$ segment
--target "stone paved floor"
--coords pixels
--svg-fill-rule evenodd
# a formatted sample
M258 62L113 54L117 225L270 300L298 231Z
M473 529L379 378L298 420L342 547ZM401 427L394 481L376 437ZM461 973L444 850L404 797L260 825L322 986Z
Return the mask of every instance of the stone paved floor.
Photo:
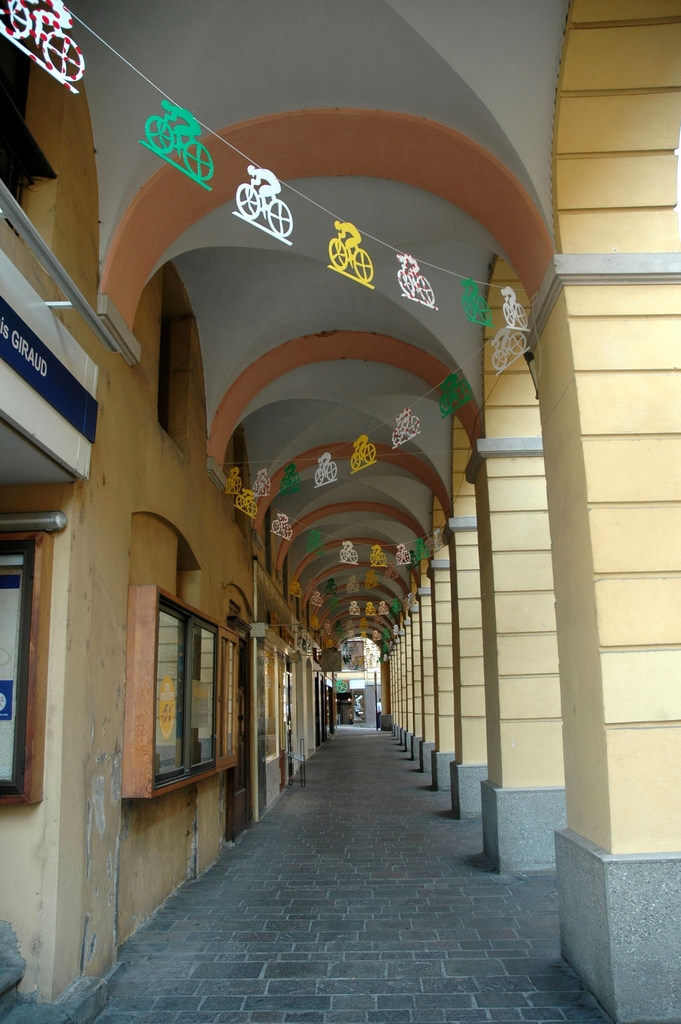
M501 876L491 872L483 856L480 823L453 820L449 793L432 793L429 782L390 733L345 726L308 761L306 789L294 782L271 811L197 881L187 883L120 951L120 960L110 979L111 999L97 1024L395 1024L435 1024L439 1022L579 1021L602 1022L606 1019L560 956L554 876Z

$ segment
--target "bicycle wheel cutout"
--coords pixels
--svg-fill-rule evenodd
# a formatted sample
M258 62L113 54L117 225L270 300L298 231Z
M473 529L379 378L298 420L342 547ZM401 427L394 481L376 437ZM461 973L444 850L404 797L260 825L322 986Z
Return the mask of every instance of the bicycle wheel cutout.
M287 237L291 232L293 227L293 219L289 208L282 200L274 199L269 207L267 211L267 219L272 232L283 239Z
M213 174L213 161L211 156L207 149L199 142L189 142L183 151L183 161L190 175L198 181L203 183L211 178Z

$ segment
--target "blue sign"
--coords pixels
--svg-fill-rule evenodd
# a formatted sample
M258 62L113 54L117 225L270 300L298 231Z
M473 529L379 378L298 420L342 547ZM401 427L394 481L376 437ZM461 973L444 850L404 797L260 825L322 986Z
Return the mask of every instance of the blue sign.
M73 426L92 443L95 438L98 404L93 397L2 297L0 297L0 357Z
M0 680L0 721L12 721L12 716L13 680Z

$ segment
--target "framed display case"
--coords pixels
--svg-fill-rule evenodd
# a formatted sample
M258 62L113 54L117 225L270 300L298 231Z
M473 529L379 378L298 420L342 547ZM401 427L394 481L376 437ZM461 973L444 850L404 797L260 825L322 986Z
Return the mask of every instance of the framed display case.
M123 769L123 797L136 798L154 797L235 764L234 729L235 654L227 632L212 620L156 586L130 586L128 605L128 631Z

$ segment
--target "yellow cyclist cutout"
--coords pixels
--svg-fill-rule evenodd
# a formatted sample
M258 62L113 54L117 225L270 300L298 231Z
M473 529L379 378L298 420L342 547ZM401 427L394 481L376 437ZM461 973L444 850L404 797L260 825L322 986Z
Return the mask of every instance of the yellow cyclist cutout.
M374 269L370 256L360 245L362 237L355 225L350 222L336 220L333 225L339 234L329 241L329 268L371 289L375 288L370 282L373 277Z

